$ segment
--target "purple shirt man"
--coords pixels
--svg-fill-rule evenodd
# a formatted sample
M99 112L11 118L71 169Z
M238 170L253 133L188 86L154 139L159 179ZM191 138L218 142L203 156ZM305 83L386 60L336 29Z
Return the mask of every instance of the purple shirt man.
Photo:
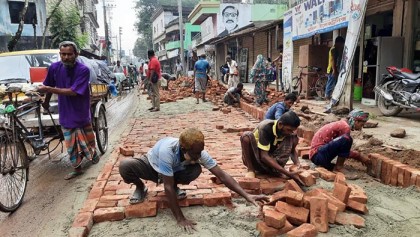
M53 63L50 67L46 78L43 84L47 86L59 88L69 88L78 95L74 96L58 95L59 121L61 126L69 129L74 128L81 128L87 125L91 122L90 104L89 81L90 73L88 67L76 61L73 68L68 68L60 62Z

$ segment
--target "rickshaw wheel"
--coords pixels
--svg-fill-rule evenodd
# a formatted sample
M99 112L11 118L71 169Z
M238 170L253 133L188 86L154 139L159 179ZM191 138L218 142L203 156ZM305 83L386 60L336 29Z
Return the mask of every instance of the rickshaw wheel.
M95 128L96 138L99 151L100 149L101 154L105 153L108 147L108 130L106 116L105 110L103 106L101 106L98 115L95 119Z

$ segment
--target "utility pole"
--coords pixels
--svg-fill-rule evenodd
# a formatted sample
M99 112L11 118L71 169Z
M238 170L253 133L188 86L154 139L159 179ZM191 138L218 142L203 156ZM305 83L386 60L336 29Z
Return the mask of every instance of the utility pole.
M107 19L106 12L106 7L105 0L103 0L103 6L104 22L105 33L106 51L106 57L108 65L110 64L110 60L109 47L109 40Z
M122 31L122 27L119 27L119 58L121 61L122 54L122 50L121 39Z
M186 66L185 68L184 59L184 35L183 24L182 7L182 1L180 0L178 0L178 8L179 22L180 40L180 61L182 66L186 72L185 76L188 72L188 68Z

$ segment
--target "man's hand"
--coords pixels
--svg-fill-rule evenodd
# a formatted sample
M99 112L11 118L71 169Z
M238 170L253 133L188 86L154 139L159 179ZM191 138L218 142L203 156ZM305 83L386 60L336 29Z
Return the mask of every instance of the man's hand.
M181 220L177 222L179 226L180 226L184 229L183 230L190 234L194 231L196 230L194 226L197 224L196 222L185 219Z
M269 201L269 198L265 195L261 194L263 195L252 195L250 193L246 199L247 201L251 203L255 206L259 206L258 205L257 201L262 202L264 203Z
M41 85L40 84L37 88L37 91L42 93L46 93L50 92L51 88L52 87Z

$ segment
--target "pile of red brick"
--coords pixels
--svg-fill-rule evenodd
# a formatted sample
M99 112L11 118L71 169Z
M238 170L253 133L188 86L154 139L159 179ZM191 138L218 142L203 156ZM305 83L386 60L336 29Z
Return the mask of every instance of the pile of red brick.
M361 228L365 226L365 219L358 215L353 213L345 213L346 209L363 214L369 213L366 206L367 200L367 196L361 187L353 184L347 184L345 177L342 173L334 173L321 168L316 168L315 171L311 172L310 176L316 175L328 181L334 181L334 188L330 191L320 188L316 188L309 191L305 192L292 180L288 180L283 190L276 192L272 195L269 203L263 207L263 221L257 222L257 228L263 237L275 236L287 233L287 236L306 236L304 237L316 236L318 232L326 233L329 229L329 224L352 225L356 227ZM303 170L304 173L309 171ZM293 169L293 166L289 168Z

